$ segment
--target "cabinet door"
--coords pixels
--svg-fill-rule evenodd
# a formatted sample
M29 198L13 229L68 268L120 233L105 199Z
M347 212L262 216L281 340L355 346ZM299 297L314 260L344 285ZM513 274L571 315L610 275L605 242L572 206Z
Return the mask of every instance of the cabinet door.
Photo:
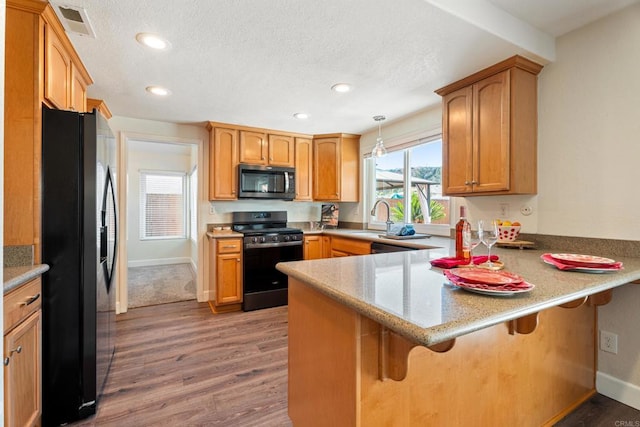
M278 135L274 135L270 134L268 137L268 164L273 166L294 167L295 162L294 155L294 139L292 136Z
M267 146L266 135L263 133L248 131L240 131L239 158L240 163L257 164L267 164Z
M76 68L72 62L71 67L71 75L70 102L70 109L75 111L82 112L87 111L87 106L86 89L87 85L81 75L77 72Z
M340 175L340 138L322 138L314 140L313 167L313 199L318 200L337 201L340 197L339 191Z
M219 254L216 258L216 293L215 297L216 305L222 305L242 302L242 266L240 253L230 253L226 254Z
M322 258L331 258L331 237L329 236L322 236Z
M472 157L473 153L472 136L472 87L468 86L453 92L443 97L443 188L445 194L457 194L472 192Z
M303 256L305 260L314 259L319 259L323 257L322 236L320 235L309 235L304 237Z
M473 150L474 154L473 173L473 192L480 192L509 190L510 164L510 106L509 77L510 69L482 80L473 85Z
M69 92L69 86L71 61L60 40L50 25L46 25L45 36L46 49L45 54L45 98L50 101L52 105L59 109L67 109L70 103L68 98Z
M210 183L209 196L210 200L233 200L237 198L237 176L238 154L238 130L219 128L214 128L211 133L210 156L210 166L209 175Z
M41 412L41 391L40 387L41 381L40 361L41 345L41 311L36 311L4 337L5 411L5 423L6 427L15 426L38 426Z
M313 147L311 139L301 138L296 138L295 143L295 166L296 172L295 181L296 193L295 200L303 200L308 201L312 200L312 171Z

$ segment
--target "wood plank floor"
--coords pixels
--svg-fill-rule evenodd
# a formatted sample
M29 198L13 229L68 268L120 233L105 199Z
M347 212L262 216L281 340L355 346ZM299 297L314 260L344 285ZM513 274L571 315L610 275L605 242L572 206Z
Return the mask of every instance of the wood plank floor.
M287 414L287 307L281 307L245 313L233 313L222 315L212 315L207 304L186 301L177 303L138 308L118 316L117 327L116 354L96 416L73 425L87 426L292 426Z
M192 301L181 302L134 309L118 317L117 327L116 354L96 416L72 425L77 426L243 426L292 427L287 414L287 307L281 307L245 313L231 313L223 315L211 315L208 305ZM603 426L640 425L640 412L604 396L598 394L556 425L568 427L580 426L597 427Z

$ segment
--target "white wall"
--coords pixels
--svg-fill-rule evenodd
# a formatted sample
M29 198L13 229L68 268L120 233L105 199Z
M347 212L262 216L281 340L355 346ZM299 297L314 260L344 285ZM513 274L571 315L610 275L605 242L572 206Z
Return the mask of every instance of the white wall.
M175 144L129 141L128 146L127 195L127 228L128 266L139 266L191 262L191 244L189 238L160 240L142 240L140 222L140 171L180 172L186 176L192 169L191 147Z
M640 56L640 3L560 38L557 42L557 61L546 66L539 79L539 159L538 232L543 234L631 240L640 240L640 199L635 188L640 179ZM615 290L612 302L599 309L599 328L618 334L619 353L615 355L598 351L598 390L640 409L640 336L637 331L640 324L640 285L627 285Z

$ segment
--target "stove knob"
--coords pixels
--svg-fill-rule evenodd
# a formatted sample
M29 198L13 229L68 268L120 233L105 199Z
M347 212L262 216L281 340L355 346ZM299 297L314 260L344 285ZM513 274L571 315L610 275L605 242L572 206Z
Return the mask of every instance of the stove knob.
M284 235L284 240L285 242L290 241L290 236L286 235L285 237Z
M273 236L272 239L273 242L278 242L278 236Z
M258 242L258 238L256 237L252 237L251 240L252 243L256 243Z
M266 237L263 236L259 238L260 242L261 243L265 243L266 241Z

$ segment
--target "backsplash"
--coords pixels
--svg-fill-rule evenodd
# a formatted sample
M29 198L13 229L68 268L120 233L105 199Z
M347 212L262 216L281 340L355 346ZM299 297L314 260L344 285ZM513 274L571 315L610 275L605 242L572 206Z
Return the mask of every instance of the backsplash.
M33 264L33 245L21 245L19 246L4 246L3 251L3 263L4 267L11 267L28 266Z

